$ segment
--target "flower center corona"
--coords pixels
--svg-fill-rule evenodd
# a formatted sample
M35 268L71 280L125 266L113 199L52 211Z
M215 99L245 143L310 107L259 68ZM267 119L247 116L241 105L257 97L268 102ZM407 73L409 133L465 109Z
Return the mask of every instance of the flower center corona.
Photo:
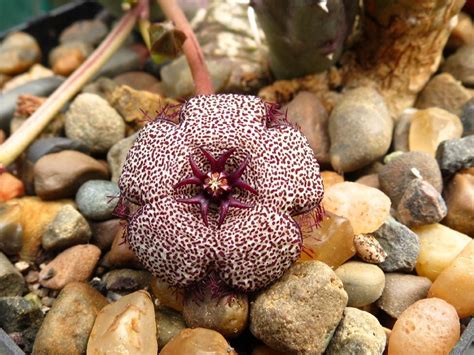
M215 204L219 206L219 212L218 225L222 224L227 214L230 207L241 208L250 208L251 206L241 202L232 196L234 189L238 188L246 190L257 195L257 191L242 180L241 177L249 161L248 157L238 166L236 170L230 173L225 171L226 162L236 149L231 149L223 153L220 157L216 159L207 151L203 148L200 149L210 165L210 170L207 174L202 172L192 157L193 156L189 156L189 160L193 174L194 175L181 181L173 187L177 189L183 186L191 184L202 187L202 190L194 197L183 199L177 199L178 202L200 205L202 219L207 227L208 223L208 215L209 207L211 203Z

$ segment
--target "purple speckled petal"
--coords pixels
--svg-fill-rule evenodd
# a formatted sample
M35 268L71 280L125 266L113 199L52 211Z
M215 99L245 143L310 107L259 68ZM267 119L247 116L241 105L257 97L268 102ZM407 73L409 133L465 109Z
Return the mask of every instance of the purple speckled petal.
M210 262L215 259L215 252L209 242L215 232L204 226L201 218L192 211L195 207L179 203L172 198L166 198L152 204L147 204L136 213L128 224L127 235L130 246L146 269L162 280L174 286L184 287L200 280L205 276L207 268Z
M219 231L218 240L218 268L216 272L230 286L241 290L252 291L264 287L281 276L299 256L301 251L302 239L299 227L296 223L288 214L283 214L274 208L258 205L251 209L236 210L224 223Z

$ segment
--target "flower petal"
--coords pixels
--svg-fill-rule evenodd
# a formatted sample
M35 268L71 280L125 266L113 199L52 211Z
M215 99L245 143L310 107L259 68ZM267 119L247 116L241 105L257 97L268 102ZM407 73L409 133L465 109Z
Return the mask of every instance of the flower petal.
M262 197L261 203L271 205L280 209L293 215L298 214L316 207L321 203L323 195L323 186L318 163L311 148L307 142L306 138L295 128L290 126L280 126L268 130L266 139L264 141L266 145L263 157L269 176L262 177L265 183L259 192Z
M129 151L125 162L119 182L119 186L122 194L127 198L137 203L149 201L172 193L174 184L176 183L176 176L185 165L189 165L188 160L188 148L182 141L182 133L177 125L160 120L156 120L147 124L140 132L135 142Z
M211 238L212 231L203 225L202 219L194 213L190 213L189 209L195 207L179 203L170 198L165 198L156 202L144 205L130 220L127 231L127 238L132 249L142 264L151 272L160 279L174 286L184 287L200 280L205 276L209 263L216 257L213 248L208 242Z
M259 205L251 209L234 211L232 215L221 227L218 238L219 248L217 255L216 272L229 286L248 292L264 287L281 276L300 255L302 239L299 227L293 219L287 214L281 214L277 209Z

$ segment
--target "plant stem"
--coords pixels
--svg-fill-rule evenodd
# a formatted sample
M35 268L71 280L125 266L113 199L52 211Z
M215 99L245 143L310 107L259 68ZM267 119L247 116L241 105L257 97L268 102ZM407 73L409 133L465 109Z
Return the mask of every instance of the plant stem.
M69 100L81 89L117 50L123 43L134 27L137 18L146 16L147 10L147 0L140 0L136 6L121 18L115 27L86 61L60 86L56 90L25 122L21 127L10 136L0 147L0 165L6 166L12 163L28 146L41 132L64 105Z
M199 95L209 95L214 93L212 81L208 69L204 60L204 56L194 33L187 19L175 0L157 0L157 1L166 17L174 23L177 29L183 32L187 38L183 45L183 51L186 57L194 81L196 94Z

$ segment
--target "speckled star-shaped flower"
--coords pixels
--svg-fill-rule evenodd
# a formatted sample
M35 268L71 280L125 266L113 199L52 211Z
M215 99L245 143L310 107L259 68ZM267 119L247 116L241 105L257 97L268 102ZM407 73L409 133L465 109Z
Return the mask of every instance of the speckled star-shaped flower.
M276 112L272 106L257 97L231 94L193 97L181 106L179 124L163 119L153 120L142 129L128 154L119 183L121 200L137 205L128 218L127 239L142 264L156 276L174 286L186 287L203 280L210 272L214 273L230 287L248 292L264 287L282 275L300 255L302 240L299 228L291 216L320 206L324 190L318 164L309 145L299 130L286 122L276 125Z

